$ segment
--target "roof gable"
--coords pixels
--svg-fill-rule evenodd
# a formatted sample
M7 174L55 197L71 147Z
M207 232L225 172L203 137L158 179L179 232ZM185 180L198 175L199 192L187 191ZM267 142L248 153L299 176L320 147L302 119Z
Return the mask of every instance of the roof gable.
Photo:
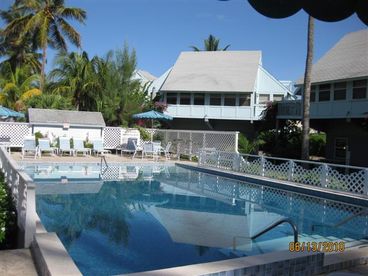
M74 111L66 110L43 109L33 108L28 108L29 123L32 124L55 125L59 125L68 124L71 126L81 126L102 127L106 126L101 112Z
M325 54L312 68L312 75L311 79L313 83L355 78L368 76L368 30L362 30L356 32L350 33L346 35ZM301 84L305 81L302 76L295 84Z
M256 82L258 66L261 64L261 51L202 51L200 52L182 52L179 57L163 85L160 91L192 91L215 92L249 92L254 91Z

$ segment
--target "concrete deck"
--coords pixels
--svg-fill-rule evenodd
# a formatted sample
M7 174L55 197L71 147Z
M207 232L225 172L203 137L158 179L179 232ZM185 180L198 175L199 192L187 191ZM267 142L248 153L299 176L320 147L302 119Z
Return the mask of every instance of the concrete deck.
M17 249L15 250L8 250L0 251L0 275L15 276L21 275L25 276L29 276L38 275L29 249Z

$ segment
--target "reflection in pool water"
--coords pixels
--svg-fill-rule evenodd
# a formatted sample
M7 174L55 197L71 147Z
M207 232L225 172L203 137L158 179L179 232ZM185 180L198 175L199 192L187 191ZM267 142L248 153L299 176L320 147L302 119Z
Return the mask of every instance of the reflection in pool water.
M155 166L118 166L110 169L109 175L101 176L89 181L71 181L66 184L60 184L60 170L56 170L56 176L38 180L37 169L33 167L25 168L37 181L37 211L46 229L51 232L56 232L82 273L88 275L100 275L128 273L190 264L207 262L263 253L275 250L287 249L293 239L290 225L281 225L253 241L250 237L284 216L290 218L298 225L301 240L309 241L324 240L343 240L347 242L364 238L367 234L367 218L362 216L352 216L361 212L362 208L297 194L285 191L227 179L174 166ZM349 221L337 228L331 226L351 216ZM70 171L84 171L77 167L70 167ZM107 180L113 176L122 180ZM86 170L94 171L93 167Z

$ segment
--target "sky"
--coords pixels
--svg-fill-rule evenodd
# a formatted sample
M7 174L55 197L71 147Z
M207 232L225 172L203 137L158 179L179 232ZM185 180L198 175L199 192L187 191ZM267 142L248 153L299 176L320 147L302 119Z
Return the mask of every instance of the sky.
M85 25L73 24L80 33L82 38L82 47L91 57L95 55L105 56L108 51L120 48L126 43L136 50L139 69L145 70L158 77L173 65L181 51L191 51L191 45L203 48L203 40L212 34L220 39L220 47L230 44L229 50L261 50L263 66L267 70L279 80L290 80L294 81L303 75L305 66L307 27L307 14L302 10L287 19L271 19L258 14L249 4L247 0L220 1L216 0L65 0L65 5L83 8L87 13L87 19ZM316 20L315 27L315 48L314 63L320 58L347 33L368 28L354 15L342 21L330 23ZM0 0L0 9L6 9L14 1L10 0ZM49 50L48 71L52 68L52 62L55 52ZM78 50L71 46L69 50Z

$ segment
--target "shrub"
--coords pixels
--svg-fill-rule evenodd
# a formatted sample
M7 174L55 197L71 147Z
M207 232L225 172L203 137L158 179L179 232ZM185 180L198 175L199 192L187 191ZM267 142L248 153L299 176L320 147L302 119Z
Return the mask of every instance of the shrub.
M238 149L239 153L250 154L252 154L256 152L260 143L260 141L259 140L249 141L244 134L240 133L239 132L238 141Z
M140 137L142 141L143 140L147 141L151 139L151 135L150 134L145 128L135 125L134 127L138 129L140 133Z
M7 249L16 248L17 234L17 219L16 214L15 205L12 199L10 190L4 181L4 177L2 173L0 173L0 249Z
M35 133L36 145L40 144L39 143L38 140L45 137L43 135L40 131L38 131Z
M319 156L324 156L325 154L326 138L326 134L324 133L313 133L311 134L310 135L310 155Z

